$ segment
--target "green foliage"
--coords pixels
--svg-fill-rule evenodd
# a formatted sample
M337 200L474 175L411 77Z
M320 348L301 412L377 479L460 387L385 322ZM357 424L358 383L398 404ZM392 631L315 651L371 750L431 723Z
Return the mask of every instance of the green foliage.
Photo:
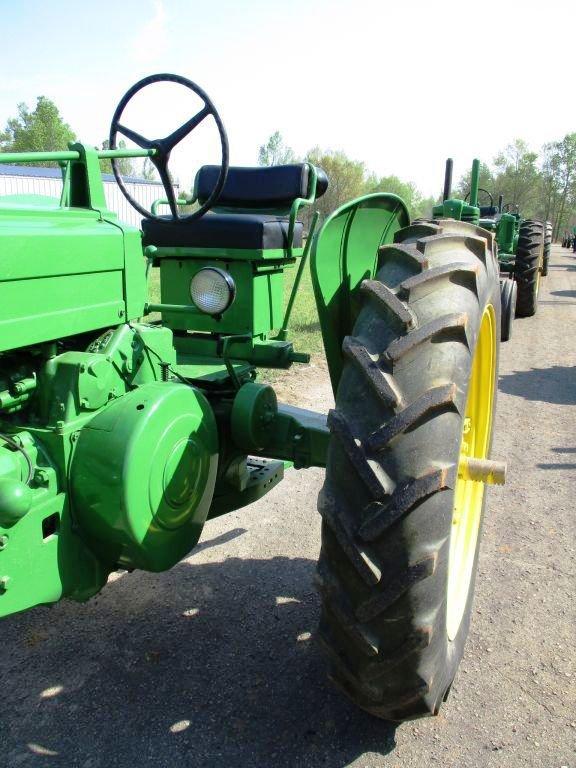
M488 191L494 196L494 187L495 181L494 176L489 166L482 162L480 166L479 183L479 187ZM452 196L458 199L463 199L469 194L471 186L471 168L462 176L453 191ZM481 205L488 204L484 201L484 197L481 192L479 197Z
M305 159L309 162L325 171L329 180L328 191L314 204L314 209L319 211L322 219L347 201L364 194L365 190L365 167L363 163L349 158L342 151L328 151L315 147L308 152Z
M141 174L140 174L142 178L149 181L156 180L158 177L155 167L149 157L146 157L143 162Z
M572 227L576 221L576 133L566 135L563 139L545 145L543 149L542 167L540 177L539 203L538 214L554 223L554 235L557 239L563 230Z
M405 182L393 175L380 177L368 172L363 162L349 158L343 151L328 150L317 146L306 152L305 160L323 169L329 177L329 186L326 194L315 203L314 210L318 210L323 218L348 201L357 197L374 192L390 192L398 195L406 202L413 217L420 217L430 215L432 207L436 201L432 197L424 198L413 182ZM259 148L258 159L260 165L275 165L299 161L292 149L284 144L281 134L277 131ZM312 215L310 209L302 209L301 216L307 226Z
M121 176L125 177L138 175L135 171L130 158L120 158L116 160L116 166ZM110 174L113 172L111 162L109 159L100 159L99 163L100 163L101 172ZM101 150L109 149L109 140L103 140ZM126 143L122 139L118 143L118 149L122 149L126 148Z
M69 143L76 140L76 136L68 124L64 122L55 104L43 95L37 98L37 106L32 112L24 102L18 105L18 115L8 119L5 129L0 134L0 151L11 152L52 151L59 151L68 149ZM41 162L36 164L42 166L53 165L48 162Z
M538 157L537 153L530 151L524 140L516 139L513 143L508 145L493 161L498 173L495 179L496 194L502 194L505 202L518 207L523 216L531 216L536 200L539 183L539 173L536 163Z
M402 198L408 207L411 218L420 218L430 216L432 208L436 201L433 197L423 197L421 193L413 182L405 182L394 175L386 176L378 178L374 175L370 175L366 180L364 187L364 193L383 192L395 194Z
M258 153L258 164L261 166L272 166L292 163L296 161L295 155L292 149L284 144L282 137L279 131L277 131L270 136L266 144L260 146Z

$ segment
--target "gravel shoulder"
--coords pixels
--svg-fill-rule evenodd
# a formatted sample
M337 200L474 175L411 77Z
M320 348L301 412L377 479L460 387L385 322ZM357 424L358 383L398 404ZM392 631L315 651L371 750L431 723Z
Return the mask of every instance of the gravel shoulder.
M537 316L515 322L513 340L501 347L500 386L494 457L509 461L508 485L490 492L472 629L464 660L441 716L395 728L358 711L325 681L323 664L313 640L319 607L312 581L319 545L320 522L315 505L323 474L320 470L289 471L285 481L256 505L208 523L200 544L188 559L166 574L133 573L114 577L100 596L83 606L65 602L51 609L39 608L1 623L3 715L0 720L0 767L48 765L86 768L212 766L297 766L414 768L432 764L450 768L576 768L575 560L576 422L576 256L554 246ZM304 407L330 408L331 397L325 368L309 366L282 384L284 398Z

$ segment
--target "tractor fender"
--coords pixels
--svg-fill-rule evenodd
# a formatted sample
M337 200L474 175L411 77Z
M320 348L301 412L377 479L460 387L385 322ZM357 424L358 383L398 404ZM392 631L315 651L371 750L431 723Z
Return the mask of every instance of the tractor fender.
M361 282L374 277L377 266L378 251L381 246L393 242L396 231L411 224L408 208L402 199L396 195L385 193L374 193L350 201L334 211L324 222L312 245L311 262L311 275L323 341L332 387L335 394L343 367L342 344L345 336L351 332L360 308L358 295Z

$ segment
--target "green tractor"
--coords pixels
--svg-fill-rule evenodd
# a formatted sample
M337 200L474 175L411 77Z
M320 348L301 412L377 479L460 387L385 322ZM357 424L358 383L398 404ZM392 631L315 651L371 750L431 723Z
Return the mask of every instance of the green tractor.
M192 82L176 75L155 75L138 82L124 95L113 117L108 149L100 151L79 143L62 152L0 155L1 163L57 162L63 167L62 199L16 195L0 200L0 368L0 616L69 598L83 603L101 590L115 569L165 571L194 549L206 521L254 502L281 483L286 466L327 468L318 506L323 522L317 581L322 603L318 638L328 657L332 678L358 705L377 716L396 721L437 713L456 675L469 628L487 484L504 482L505 465L489 459L494 426L501 299L493 233L450 213L432 223L411 224L405 203L394 194L371 194L346 203L318 226L314 215L306 240L298 214L327 190L327 175L309 163L263 168L229 167L226 131L209 95ZM289 315L308 256L335 404L328 416L279 403L273 386L256 381L259 368L285 369L310 358L289 341ZM166 80L199 95L205 107L164 139L150 140L123 124L124 107L143 89ZM201 167L195 179L196 211L181 215L167 165L173 148L208 117L217 125L221 148L221 164ZM124 157L150 158L163 181L170 214L159 216L132 199L116 165ZM99 165L101 158L111 159L122 193L143 216L141 230L124 224L107 208ZM160 268L160 301L149 300L146 276L151 265ZM283 280L288 269L298 270L284 311ZM132 139L138 149L117 149L119 135Z
M433 218L440 218L450 215L456 218L474 223L494 233L501 273L502 309L502 342L511 338L513 317L527 317L536 314L541 274L547 274L551 242L551 225L540 221L522 218L517 210L512 211L510 205L504 205L501 195L497 207L490 192L479 187L480 160L474 159L472 166L470 191L464 200L451 199L451 190L453 162L450 157L446 163L443 203L433 208ZM479 205L480 192L487 197L487 205Z

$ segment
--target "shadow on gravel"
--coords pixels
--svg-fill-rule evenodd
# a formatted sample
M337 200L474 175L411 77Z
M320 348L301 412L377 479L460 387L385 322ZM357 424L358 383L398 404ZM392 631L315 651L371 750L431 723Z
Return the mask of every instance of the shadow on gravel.
M2 697L7 705L0 722L0 766L52 765L112 768L203 766L249 766L253 768L308 766L344 767L366 753L388 754L395 748L395 726L362 713L325 682L324 667L310 634L316 627L319 602L311 584L316 563L309 559L278 557L266 560L227 558L224 550L221 562L195 564L193 557L166 574L125 573L85 606L62 602L51 610L40 608L2 622Z
M567 464L559 463L538 463L536 466L543 469L555 469L568 470L572 470L576 469L576 463L565 463Z
M572 366L561 366L555 365L547 368L533 368L529 371L521 371L501 376L499 380L499 390L505 393L522 397L528 400L547 402L555 404L568 405L576 404L576 368Z
M554 463L539 463L537 466L544 469L557 469L572 470L576 469L576 463L568 463L556 462ZM576 454L576 447L569 447L561 446L559 447L551 447L551 452L559 454Z
M576 298L576 290L558 290L554 291L550 291L550 295L558 296L562 297L571 298Z

